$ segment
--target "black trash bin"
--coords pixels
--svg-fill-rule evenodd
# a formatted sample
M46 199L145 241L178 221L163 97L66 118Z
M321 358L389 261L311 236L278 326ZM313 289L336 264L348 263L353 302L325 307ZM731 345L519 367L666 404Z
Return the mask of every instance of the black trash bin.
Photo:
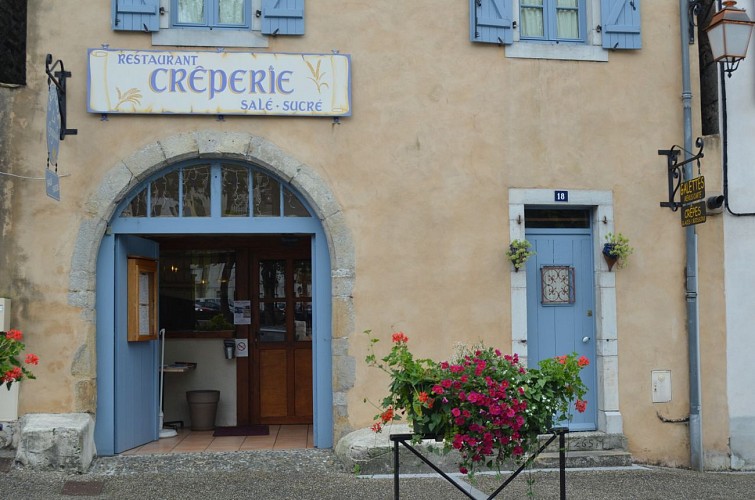
M215 427L215 421L220 390L195 390L185 392L190 409L191 429L196 431L205 430L213 430Z

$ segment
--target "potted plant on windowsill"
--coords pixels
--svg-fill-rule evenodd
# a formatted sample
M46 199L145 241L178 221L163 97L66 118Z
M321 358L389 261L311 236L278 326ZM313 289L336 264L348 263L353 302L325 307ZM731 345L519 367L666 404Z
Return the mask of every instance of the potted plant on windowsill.
M516 272L525 265L526 261L531 257L535 255L535 251L531 251L531 245L529 241L525 240L514 239L510 244L509 248L506 253L507 256L513 265Z
M391 352L379 362L372 350L366 359L368 365L380 368L391 376L388 395L382 401L372 430L379 433L387 425L405 416L413 426L413 441L417 442L431 436L444 443L444 451L456 450L460 455L459 471L469 475L481 467L500 469L504 461L511 459L521 461L536 450L538 434L549 432L553 423L569 419L572 402L577 411L584 412L588 403L582 399L587 390L580 377L581 368L589 365L589 360L574 353L540 361L538 368L527 369L520 363L517 355L504 355L498 349L482 346L463 348L449 361L437 362L427 359L416 360L408 348L408 337L400 332L393 334ZM368 330L372 348L378 340Z
M609 272L616 263L618 268L624 268L626 265L628 257L633 252L633 248L629 244L629 239L620 233L609 233L605 237L606 241L603 247L602 253L608 265Z

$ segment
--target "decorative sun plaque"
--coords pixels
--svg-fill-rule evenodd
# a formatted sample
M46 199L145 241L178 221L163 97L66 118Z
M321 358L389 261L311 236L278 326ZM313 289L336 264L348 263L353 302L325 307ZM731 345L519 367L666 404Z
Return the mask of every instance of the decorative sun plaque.
M575 302L574 277L574 268L569 266L543 266L541 269L541 304L546 305L571 304Z

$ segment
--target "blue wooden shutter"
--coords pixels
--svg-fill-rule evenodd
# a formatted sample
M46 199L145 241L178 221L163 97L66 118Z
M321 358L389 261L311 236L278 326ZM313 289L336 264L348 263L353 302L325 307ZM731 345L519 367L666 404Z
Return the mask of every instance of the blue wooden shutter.
M148 32L159 31L159 0L112 0L112 30L137 31L143 31Z
M641 49L641 37L640 28L641 24L640 11L640 0L601 0L602 34L603 47L609 49Z
M502 44L511 44L513 40L512 17L513 11L512 0L470 0L470 40L476 42Z
M304 35L304 0L263 0L262 5L262 26L261 30L262 34L273 35Z

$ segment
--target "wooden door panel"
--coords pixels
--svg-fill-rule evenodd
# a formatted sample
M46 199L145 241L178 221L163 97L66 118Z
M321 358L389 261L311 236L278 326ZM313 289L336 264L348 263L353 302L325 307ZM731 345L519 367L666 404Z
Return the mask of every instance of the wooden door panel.
M295 367L294 372L295 381L294 396L294 407L295 415L309 417L313 416L312 379L312 352L310 347L305 349L296 349L294 353L294 363Z
M259 351L260 418L283 417L288 416L287 365L287 354L286 349L265 349Z

